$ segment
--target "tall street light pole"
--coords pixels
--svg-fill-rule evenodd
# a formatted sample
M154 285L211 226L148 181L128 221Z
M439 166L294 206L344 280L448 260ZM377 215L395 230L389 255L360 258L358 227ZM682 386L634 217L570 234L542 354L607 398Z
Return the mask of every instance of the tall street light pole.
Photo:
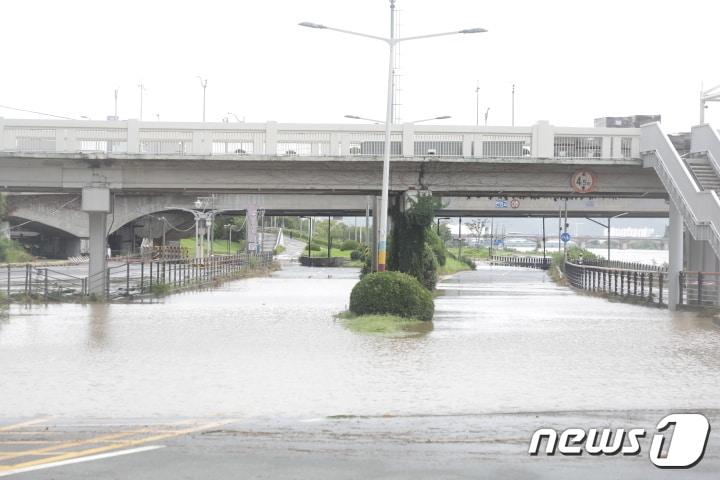
M475 88L476 98L476 126L480 125L479 124L479 90L480 92L479 84L476 84L476 90Z
M448 35L478 33L487 32L482 28L473 28L456 31L401 38L395 38L395 0L390 0L390 37L388 38L335 28L311 22L302 22L298 24L304 27L330 30L377 40L384 42L389 46L389 57L387 77L387 93L385 122L385 138L383 156L383 172L381 196L381 204L379 234L377 241L377 271L386 271L386 252L389 194L390 159L392 114L393 106L393 74L395 47L400 42Z
M206 95L207 79L203 79L201 76L196 77L200 80L200 84L203 89L203 108L202 121L205 122L206 120Z
M628 215L628 212L624 212L608 218L607 220L607 224L604 224L591 218L586 217L586 219L602 227L607 229L607 261L610 261L611 241L611 220L617 218Z

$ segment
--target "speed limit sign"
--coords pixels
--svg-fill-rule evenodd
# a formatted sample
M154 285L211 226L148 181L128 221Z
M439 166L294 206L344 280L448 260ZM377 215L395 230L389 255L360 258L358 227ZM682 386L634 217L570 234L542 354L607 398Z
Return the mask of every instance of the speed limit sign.
M571 188L577 193L591 193L597 186L597 176L592 170L581 170L575 171L571 178Z

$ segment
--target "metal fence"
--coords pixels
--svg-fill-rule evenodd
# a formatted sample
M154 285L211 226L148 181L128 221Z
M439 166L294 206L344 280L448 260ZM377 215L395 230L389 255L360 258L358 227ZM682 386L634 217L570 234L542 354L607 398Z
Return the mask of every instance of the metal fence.
M612 260L610 261L603 259L584 259L580 261L576 259L570 263L582 264L586 266L594 266L614 269L633 270L646 271L663 272L667 271L667 265L656 265L646 264L639 262L628 262Z
M688 271L680 273L680 293L679 304L688 306L704 308L715 308L720 307L720 272L706 272Z
M102 273L97 276L79 276L54 268L39 267L31 265L13 266L9 265L5 267L0 279L0 289L10 301L55 301L76 300L88 297L92 285L99 283L104 286L104 297L108 300L151 294L164 294L174 290L211 284L219 280L234 278L259 267L267 267L272 261L272 252L253 254L242 254L183 260L130 261L109 267Z
M551 257L523 256L496 256L494 255L489 257L490 263L496 265L513 266L546 270L550 268L551 262Z
M621 298L632 298L659 305L666 305L668 294L668 280L666 272L655 270L637 270L595 266L572 263L567 260L564 264L565 275L568 281L573 287L595 293L604 294Z

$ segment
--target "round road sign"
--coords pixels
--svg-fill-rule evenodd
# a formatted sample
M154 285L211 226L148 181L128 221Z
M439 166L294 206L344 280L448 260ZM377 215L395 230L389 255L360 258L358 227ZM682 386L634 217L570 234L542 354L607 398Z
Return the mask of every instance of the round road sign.
M597 186L597 175L591 170L584 169L575 171L571 178L571 188L577 193L591 193Z

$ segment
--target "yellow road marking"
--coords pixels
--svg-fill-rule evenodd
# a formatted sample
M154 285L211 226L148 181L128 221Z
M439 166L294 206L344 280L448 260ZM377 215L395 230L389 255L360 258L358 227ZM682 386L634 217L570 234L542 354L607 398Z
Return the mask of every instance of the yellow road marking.
M144 433L151 430L144 429L144 430L125 431L108 435L62 443L34 450L27 450L15 452L11 455L0 455L0 461L19 457L39 455L48 452L70 448L77 446L95 443L107 440L115 439L139 433Z
M11 455L17 453L17 451L0 451L0 454L7 455ZM57 452L49 452L47 453L43 453L37 455L53 455Z
M45 422L51 419L53 417L44 417L14 424L2 426L0 428L0 432L10 431L32 425Z
M155 435L139 439L116 443L109 445L84 450L65 453L58 455L17 464L11 465L0 465L0 472L15 469L24 468L37 465L65 460L109 451L139 445L146 443L180 436L225 425L236 420L234 419L228 419L223 421L214 422L198 426ZM142 433L142 431L134 431L121 434L115 434L116 438L133 434ZM114 435L95 438L105 440ZM34 455L34 453L25 452L22 456ZM93 438L80 443L92 443ZM66 448L63 446L54 446L53 449ZM39 449L34 452L40 452L49 449Z
M0 445L5 445L26 444L30 445L37 444L44 444L61 442L58 440L4 440L0 441Z

